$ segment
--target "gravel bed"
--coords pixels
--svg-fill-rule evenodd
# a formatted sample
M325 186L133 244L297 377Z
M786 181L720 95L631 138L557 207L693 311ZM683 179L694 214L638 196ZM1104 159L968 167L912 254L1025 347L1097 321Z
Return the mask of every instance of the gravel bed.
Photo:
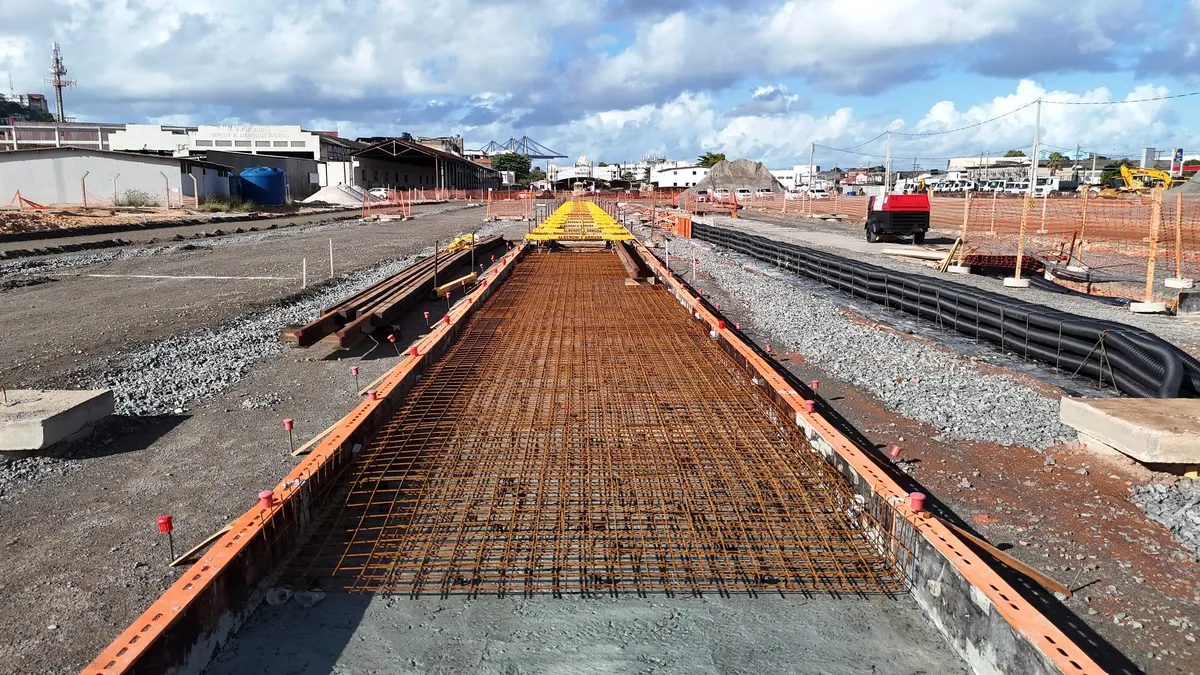
M696 247L702 272L710 274L718 286L746 308L756 325L770 336L775 348L800 353L809 362L846 381L878 396L890 409L912 419L929 423L947 436L1009 445L1020 444L1040 450L1072 440L1076 432L1058 422L1058 401L1041 394L1013 377L979 372L969 357L853 321L831 298L805 289L794 276L771 269L755 270L762 266L743 256L715 251L707 245Z
M790 239L791 243L906 273L948 279L955 282L1045 305L1063 311L1123 323L1150 331L1195 354L1200 350L1200 324L1183 321L1172 317L1138 314L1129 311L1125 303L1102 297L1088 297L1080 293L1058 292L1033 287L1026 289L1015 289L1004 287L999 279L976 275L939 275L928 267L895 257L814 244L800 239ZM710 217L715 226L751 232L770 237L774 234L757 231L756 224L771 228L782 227L799 231L828 231L825 223L809 225L805 223L789 226L773 223L758 223L750 219L740 218L736 220L721 216ZM894 248L906 248L906 244L896 243Z
M419 257L432 255L432 246L419 253L381 263L308 289L272 308L236 319L229 324L194 333L180 334L108 360L100 369L103 373L82 386L113 389L116 413L130 415L180 414L190 402L219 392L241 379L254 363L285 350L279 334L285 326L302 324L316 317L323 308L403 270Z
M1159 483L1143 486L1132 486L1131 491L1131 500L1144 510L1151 519L1167 527L1183 546L1200 556L1200 481L1183 478L1173 483Z

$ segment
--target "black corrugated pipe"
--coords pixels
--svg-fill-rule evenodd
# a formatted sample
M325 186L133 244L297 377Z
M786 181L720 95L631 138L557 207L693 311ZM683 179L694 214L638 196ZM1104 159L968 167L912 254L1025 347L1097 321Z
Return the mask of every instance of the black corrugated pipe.
M935 278L918 277L827 253L694 222L691 232L695 238L721 245L797 274L814 279L857 297L862 297L986 341L1084 377L1102 386L1106 383L1131 396L1164 398L1200 396L1200 361L1153 334L1128 325L1071 314L1007 296Z

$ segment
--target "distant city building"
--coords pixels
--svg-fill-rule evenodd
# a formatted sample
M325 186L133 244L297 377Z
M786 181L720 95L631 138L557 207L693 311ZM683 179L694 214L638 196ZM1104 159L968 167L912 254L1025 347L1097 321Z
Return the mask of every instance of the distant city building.
M1140 163L1140 167L1145 168L1154 168L1157 157L1157 149L1152 147L1142 148Z
M650 182L661 188L671 187L676 188L687 188L692 187L708 176L711 168L700 166L694 163L676 162L665 162L652 168Z
M810 172L814 175L821 172L819 165L794 165L791 169L770 170L770 173L788 190L794 190L803 185L807 185L809 180Z

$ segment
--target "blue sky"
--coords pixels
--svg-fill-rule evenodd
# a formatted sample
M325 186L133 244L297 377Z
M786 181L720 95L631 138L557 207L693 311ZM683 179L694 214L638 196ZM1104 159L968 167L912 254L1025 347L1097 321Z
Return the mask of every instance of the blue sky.
M858 146L885 130L931 132L967 126L1045 98L1041 131L1047 145L1108 153L1135 152L1142 147L1200 149L1200 97L1119 105L1064 105L1060 102L1107 102L1200 92L1200 1L1093 0L1085 5L1037 0L709 0L576 0L260 0L0 0L0 73L10 73L17 90L49 92L43 83L52 40L59 40L76 87L66 94L67 113L81 120L118 122L284 124L340 131L343 135L462 134L470 147L525 134L568 155L599 161L635 161L648 152L686 160L708 150L760 160L775 168L807 162L810 142L837 149ZM897 165L940 166L946 157L1029 147L1032 139L1033 107L961 132L932 136L892 136ZM852 166L877 159L818 147L818 164ZM857 149L867 155L883 155L882 138Z

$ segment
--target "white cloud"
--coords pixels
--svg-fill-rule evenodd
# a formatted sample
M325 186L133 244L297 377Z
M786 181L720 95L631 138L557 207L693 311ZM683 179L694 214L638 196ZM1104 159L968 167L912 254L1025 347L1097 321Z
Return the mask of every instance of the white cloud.
M722 114L708 94L685 93L663 104L595 113L557 129L549 129L545 142L552 147L568 147L606 161L629 161L651 151L684 160L703 151L715 151L765 162L774 169L807 162L810 142L837 148L851 148L878 135L884 127L858 119L853 108L843 107L823 115L806 112L763 115ZM981 103L964 105L948 100L936 102L914 123L899 118L889 125L893 131L929 133L967 127L1012 111L1039 98L1048 102L1042 105L1041 123L1043 150L1073 149L1078 143L1085 152L1135 151L1144 145L1198 147L1200 137L1172 137L1172 127L1166 123L1170 103L1166 101L1112 105L1065 105L1061 103L1104 102L1150 98L1168 94L1166 88L1146 83L1118 97L1104 87L1081 92L1047 90L1033 81L1020 81L1012 92ZM991 122L953 133L919 137L893 135L892 150L896 160L918 157L925 168L944 166L943 157L968 156L1017 148L1030 152L1036 110L1031 106ZM817 148L818 164L847 166L879 162L885 148L882 137L857 150L879 158Z

